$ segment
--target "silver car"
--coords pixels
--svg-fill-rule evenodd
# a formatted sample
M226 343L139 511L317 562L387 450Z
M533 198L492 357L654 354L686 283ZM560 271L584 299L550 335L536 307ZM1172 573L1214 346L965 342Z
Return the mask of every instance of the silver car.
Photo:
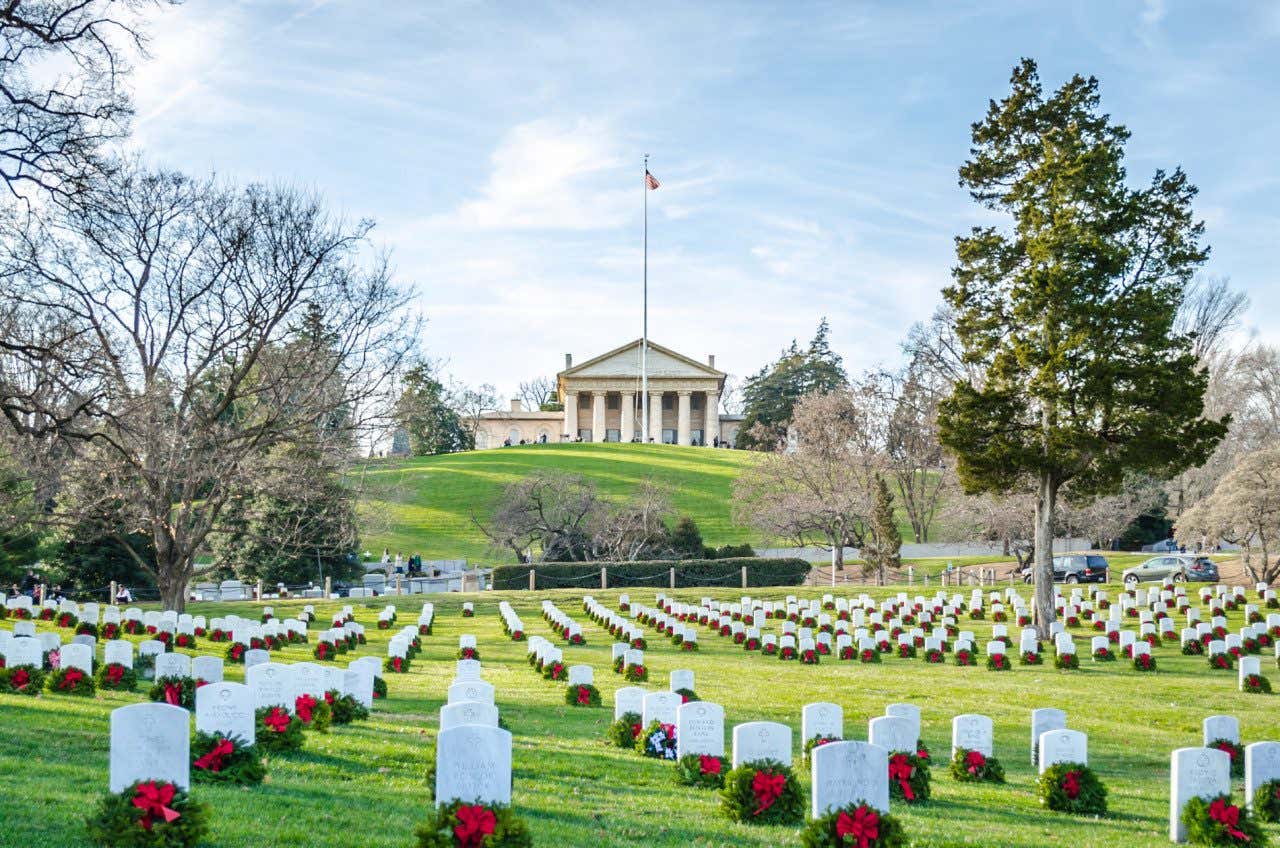
M1188 554L1171 554L1152 558L1123 571L1123 580L1126 586L1144 582L1170 580L1174 582L1196 581L1215 582L1219 579L1218 569L1215 563L1207 557Z

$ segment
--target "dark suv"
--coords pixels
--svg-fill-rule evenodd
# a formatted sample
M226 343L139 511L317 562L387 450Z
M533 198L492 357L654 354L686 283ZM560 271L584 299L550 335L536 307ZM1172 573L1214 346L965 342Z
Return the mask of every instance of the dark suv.
M1104 556L1098 555L1072 554L1054 557L1052 562L1054 582L1073 584L1090 582L1101 583L1107 582L1109 567L1108 561ZM1025 583L1034 583L1034 565L1029 565L1021 572Z

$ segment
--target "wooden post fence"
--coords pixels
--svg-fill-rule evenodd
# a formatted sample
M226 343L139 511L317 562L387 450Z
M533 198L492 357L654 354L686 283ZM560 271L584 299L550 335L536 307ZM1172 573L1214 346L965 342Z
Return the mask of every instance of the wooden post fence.
M531 568L529 572L529 590L533 591L536 587L536 574L535 570Z
M741 567L741 588L745 589L748 588L748 575L747 568L745 565Z
M676 570L673 566L669 570L669 576L670 588L674 590L676 587Z
M607 567L602 566L600 578L601 582L601 590L607 590L608 586L607 577Z

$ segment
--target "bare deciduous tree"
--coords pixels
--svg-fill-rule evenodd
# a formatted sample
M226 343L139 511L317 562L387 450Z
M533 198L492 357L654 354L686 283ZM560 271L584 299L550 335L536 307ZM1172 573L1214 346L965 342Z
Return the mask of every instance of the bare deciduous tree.
M452 382L449 387L449 404L458 414L470 438L471 444L475 443L481 420L481 415L485 412L494 410L497 404L496 388L491 383L473 387L457 382Z
M1272 583L1280 578L1280 561L1273 562L1271 558L1280 535L1280 446L1243 454L1209 496L1185 511L1176 528L1178 540L1188 544L1226 542L1241 545L1244 566L1254 581ZM1254 558L1251 549L1254 545L1260 549L1260 560Z
M526 409L537 411L545 404L552 402L557 396L557 387L555 381L546 377L539 377L532 380L521 382L518 388L518 393Z
M329 216L319 201L290 190L255 186L242 190L122 162L113 178L94 187L77 206L39 222L27 219L6 232L0 252L1 310L46 314L52 325L71 327L94 369L71 387L83 414L70 419L60 409L37 409L36 415L66 421L54 434L69 453L63 478L72 482L59 498L57 515L70 522L100 519L109 531L143 532L155 544L155 579L165 605L181 610L196 558L228 506L253 488L255 478L270 472L273 451L292 444L328 453L349 451L356 435L388 414L392 376L412 343L403 293L392 283L383 259L364 259L370 223L346 224ZM32 354L32 366L44 367L44 350Z

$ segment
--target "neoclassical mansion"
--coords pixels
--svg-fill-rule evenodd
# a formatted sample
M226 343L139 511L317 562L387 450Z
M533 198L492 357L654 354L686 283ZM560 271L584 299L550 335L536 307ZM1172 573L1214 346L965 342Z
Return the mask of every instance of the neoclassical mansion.
M476 437L476 448L491 448L511 444L570 441L621 442L640 441L642 432L641 343L639 339L574 366L570 353L565 356L565 369L557 374L557 392L564 411L548 412L524 409L519 399L510 401L510 409L483 413ZM705 364L650 341L648 345L649 441L683 445L709 445L733 441L743 417L721 414L719 406L726 374L714 368L714 356L709 356Z

